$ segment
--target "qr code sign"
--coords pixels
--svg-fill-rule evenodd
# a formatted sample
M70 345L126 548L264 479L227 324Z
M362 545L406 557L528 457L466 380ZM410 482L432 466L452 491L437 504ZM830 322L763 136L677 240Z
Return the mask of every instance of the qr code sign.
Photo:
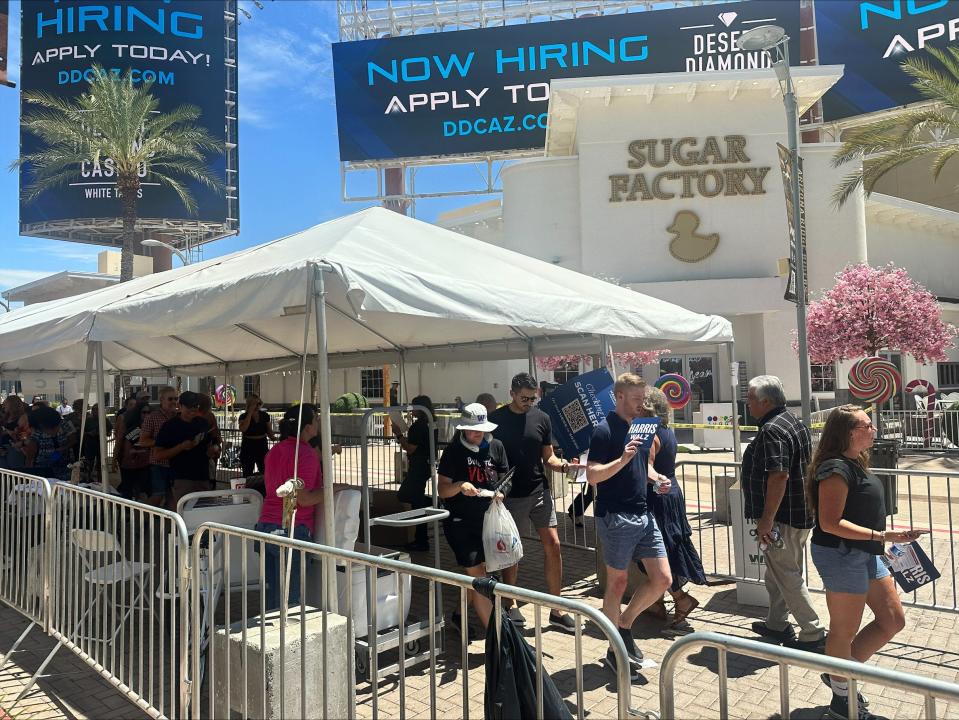
M562 408L562 413L570 428L571 432L575 434L589 426L589 422L585 413L579 400L575 400Z

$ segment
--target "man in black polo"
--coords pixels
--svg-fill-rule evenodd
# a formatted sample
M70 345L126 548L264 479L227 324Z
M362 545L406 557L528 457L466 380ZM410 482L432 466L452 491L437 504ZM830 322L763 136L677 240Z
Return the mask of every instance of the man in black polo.
M504 502L521 532L533 521L542 542L544 553L544 573L549 593L560 596L562 588L562 562L555 510L543 463L553 469L565 471L571 464L555 456L553 451L551 424L547 414L533 405L537 398L537 383L529 373L519 373L511 381L511 403L490 413L489 421L498 424L492 435L505 446L509 466L515 468L511 489ZM575 631L575 622L569 614L551 610L549 624L571 633ZM507 605L509 618L518 625L525 625L525 619L518 607ZM503 570L504 582L516 585L519 565Z
M162 424L155 440L156 454L157 460L168 460L173 478L173 494L172 509L175 509L180 498L189 493L209 490L209 460L212 451L209 436L210 425L200 411L199 395L190 391L184 391L178 398L179 413Z
M803 574L804 551L815 522L806 500L804 476L811 457L811 440L809 429L785 408L786 399L781 381L775 376L764 375L753 378L749 383L746 402L750 415L759 419L760 430L745 451L742 466L742 487L745 518L756 521L756 540L765 544L765 584L770 598L767 620L754 622L751 626L756 633L771 637L789 646L813 652L824 652L825 631L812 605ZM798 638L788 618L791 612L800 627Z

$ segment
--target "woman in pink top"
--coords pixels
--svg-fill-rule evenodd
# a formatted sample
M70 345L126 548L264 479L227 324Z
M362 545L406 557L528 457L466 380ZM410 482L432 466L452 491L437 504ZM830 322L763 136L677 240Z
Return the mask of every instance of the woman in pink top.
M304 403L300 422L300 406L288 408L279 424L281 440L267 453L265 461L265 483L266 495L259 520L255 529L259 531L289 537L289 528L283 528L283 499L275 493L279 487L294 476L294 462L298 454L297 477L303 481L304 487L296 493L297 507L294 519L294 539L312 541L315 524L315 506L323 500L323 482L321 465L317 454L309 443L317 434L318 414L314 405ZM264 565L268 587L266 591L266 611L277 609L280 604L280 548L275 545L265 545ZM300 552L292 552L290 560L292 570L290 574L289 605L299 603L300 589Z

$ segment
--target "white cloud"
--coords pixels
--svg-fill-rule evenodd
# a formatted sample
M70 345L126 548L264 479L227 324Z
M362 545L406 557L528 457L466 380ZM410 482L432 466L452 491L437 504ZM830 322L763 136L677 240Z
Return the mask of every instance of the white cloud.
M4 268L0 268L0 289L5 289L29 283L56 273L48 270L10 269Z
M79 261L88 264L95 264L99 253L106 248L96 247L61 241L52 241L48 244L33 244L31 250L65 261Z

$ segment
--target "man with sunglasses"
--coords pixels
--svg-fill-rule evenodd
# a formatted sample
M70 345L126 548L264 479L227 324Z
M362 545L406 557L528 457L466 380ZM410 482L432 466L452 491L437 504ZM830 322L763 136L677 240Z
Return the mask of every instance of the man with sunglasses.
M809 430L796 416L787 411L785 394L779 377L762 374L749 381L746 404L750 415L758 420L759 430L744 452L742 466L742 488L745 519L755 521L755 536L760 546L765 545L765 583L769 597L767 620L752 623L753 631L791 647L813 652L824 653L826 633L811 602L803 574L804 553L815 520L806 497L804 476L811 458L811 438ZM790 612L800 627L798 636L789 621Z
M547 414L533 405L537 399L537 383L529 373L520 373L513 377L510 391L511 403L489 414L489 421L498 424L492 435L505 446L509 466L515 468L511 489L504 502L522 534L532 520L542 541L545 561L544 573L549 592L559 597L562 587L562 561L556 516L544 466L565 472L572 464L555 456L553 451L551 424ZM553 610L549 617L549 624L569 632L575 632L575 622L570 615ZM508 616L516 625L525 625L525 619L519 609L507 600ZM504 582L516 585L519 565L503 570Z

